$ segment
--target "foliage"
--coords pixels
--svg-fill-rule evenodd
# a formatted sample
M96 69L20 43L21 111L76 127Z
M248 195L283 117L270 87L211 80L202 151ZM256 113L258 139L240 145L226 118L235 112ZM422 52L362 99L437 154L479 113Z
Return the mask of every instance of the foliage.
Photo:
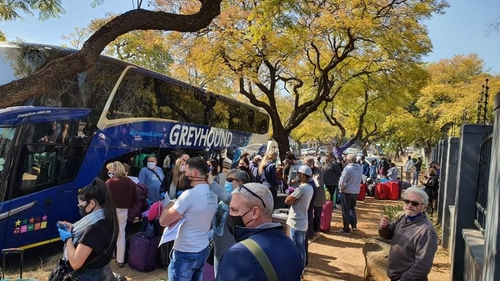
M2 4L0 6L0 19L10 21L22 18L19 13L20 11L29 15L34 15L34 11L38 11L40 20L45 20L49 18L55 17L59 17L59 15L65 13L65 11L62 6L61 0L18 0L14 1L2 1Z
M139 30L130 32L120 36L109 44L104 51L104 54L116 57L121 60L136 64L158 72L168 74L168 66L173 62L172 58L169 54L169 48L168 41L166 41L162 32L155 30ZM75 27L74 32L67 36L62 36L64 40L68 41L72 47L79 49L88 38L99 29L118 15L109 14L104 18L93 19L88 26L83 28Z
M396 204L398 205L386 205L382 206L382 215L386 215L388 217L389 221L393 221L399 217L404 211L403 206L400 204Z
M395 89L412 86L406 78L418 68L421 57L430 51L431 45L425 27L420 22L448 5L443 1L381 1L377 0L365 1L297 1L293 0L281 1L272 0L251 2L231 0L225 3L224 10L211 27L194 34L173 34L178 50L173 50L173 56L179 57L183 67L190 69L183 74L190 77L193 72L197 73L207 88L216 92L228 91L228 87L239 93L254 105L262 108L271 116L274 136L281 146L280 151L288 150L288 134L325 102L333 102L351 82L361 78L360 85L371 85L362 91L344 93L362 101L366 92L395 93ZM290 110L283 111L278 107L285 100ZM389 92L376 85L395 86Z
M4 33L1 31L0 32L0 41L6 41L6 37Z

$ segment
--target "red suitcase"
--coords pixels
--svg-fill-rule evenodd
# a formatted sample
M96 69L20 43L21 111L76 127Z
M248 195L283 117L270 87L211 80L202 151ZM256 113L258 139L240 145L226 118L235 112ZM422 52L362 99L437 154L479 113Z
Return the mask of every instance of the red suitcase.
M361 184L360 186L360 190L357 200L360 201L364 201L365 199L367 187L367 184Z
M327 232L326 233L330 231L332 214L333 210L333 202L331 201L327 201L323 207L321 217L320 227L320 231L325 232Z
M391 200L398 200L399 198L399 183L396 181L391 181L390 180L387 194L387 198Z
M376 185L375 192L375 198L380 200L384 200L388 198L388 194L389 184L387 183L379 183Z

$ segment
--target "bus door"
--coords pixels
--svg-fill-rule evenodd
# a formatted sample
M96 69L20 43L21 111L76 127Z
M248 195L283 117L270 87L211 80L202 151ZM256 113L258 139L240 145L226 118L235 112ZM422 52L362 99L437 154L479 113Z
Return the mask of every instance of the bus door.
M78 131L81 126L79 121L90 113L90 109L73 109L38 107L19 107L16 113L17 118L15 143L10 162L6 179L7 192L3 203L6 207L0 206L1 212L6 215L0 222L0 228L5 231L2 248L13 247L31 248L58 240L57 221L75 219L78 212L76 195L76 191L72 190L69 180L74 176L78 167L74 167L72 176L67 166L72 161L67 158L75 140L79 138ZM0 109L0 123L16 123L6 117Z

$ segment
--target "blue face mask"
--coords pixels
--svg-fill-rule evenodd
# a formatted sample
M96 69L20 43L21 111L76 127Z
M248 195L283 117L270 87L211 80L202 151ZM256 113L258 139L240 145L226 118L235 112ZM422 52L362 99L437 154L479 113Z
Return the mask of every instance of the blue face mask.
M230 182L226 181L225 184L225 188L226 192L231 193L233 190L233 186L232 182Z

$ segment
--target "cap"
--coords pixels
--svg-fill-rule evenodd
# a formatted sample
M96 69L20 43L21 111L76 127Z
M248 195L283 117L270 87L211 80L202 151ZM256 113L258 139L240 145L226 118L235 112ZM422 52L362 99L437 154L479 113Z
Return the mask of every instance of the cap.
M257 154L254 158L254 160L262 160L262 156L258 155Z
M300 173L304 174L308 176L312 176L312 171L310 167L305 165L301 165L298 170L298 173Z

